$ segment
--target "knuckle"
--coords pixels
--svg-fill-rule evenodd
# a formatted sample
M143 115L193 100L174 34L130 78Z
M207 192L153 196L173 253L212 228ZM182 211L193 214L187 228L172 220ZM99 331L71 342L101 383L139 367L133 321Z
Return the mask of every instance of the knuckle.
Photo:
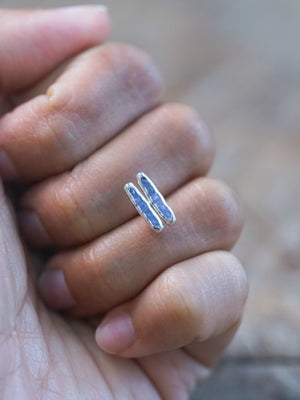
M57 113L51 114L46 118L44 119L44 123L47 129L49 135L49 139L53 142L53 146L56 152L56 163L61 162L62 166L66 168L73 165L74 149L74 145L72 151L70 151L70 143L74 143L79 140L80 134L78 129L79 123L77 124L72 120L71 116L62 112Z
M86 233L90 231L90 222L88 216L85 211L84 205L78 196L80 192L77 179L76 179L70 174L67 178L60 181L58 185L53 185L53 194L52 198L53 204L52 208L59 211L59 225L68 227L68 232L72 232L72 235L64 235L64 241L75 240L79 242L84 241ZM56 216L56 221L58 216Z
M189 280L184 272L178 268L174 267L173 266L172 271L168 271L163 275L161 277L158 288L158 293L161 300L157 304L164 304L167 309L168 321L170 326L180 326L181 334L185 333L185 337L195 330L195 325L197 320L202 313L199 310L199 303L194 291L193 291Z
M34 147L30 149L30 153L34 156L32 159L41 161L41 155L44 155L43 149L48 149L47 156L51 158L51 154L55 153L56 168L60 168L62 161L62 152L63 140L62 138L64 130L62 129L58 129L58 125L54 123L53 112L51 105L48 101L44 102L44 98L37 99L27 104L27 115L30 116L32 122L35 123L36 128L27 134L27 140L29 139L35 143ZM42 165L41 169L47 169L47 165Z
M30 103L32 119L37 121L37 130L39 134L34 133L34 139L38 145L38 149L48 149L47 156L48 160L56 160L53 167L55 171L60 171L73 165L74 160L77 156L75 149L74 143L78 142L80 137L80 129L82 122L77 114L73 113L68 110L69 104L69 100L66 96L58 94L56 89L55 84L48 91L46 96ZM84 141L81 141L81 148L84 147ZM71 149L70 143L74 144Z
M166 116L167 124L170 128L166 130L166 136L169 142L176 142L179 151L183 152L194 165L197 171L201 170L202 173L208 170L212 162L214 154L214 144L212 135L208 128L196 110L186 105L177 103L167 103L161 107L162 113Z
M230 245L234 241L236 241L239 236L243 226L244 215L242 206L237 196L227 184L217 180L207 179L206 181L207 197L209 198L210 210L213 216L218 229L222 234L226 236Z
M62 112L63 110L67 110L72 108L73 97L71 92L63 91L61 89L61 83L60 79L59 79L52 83L51 83L46 92L46 100L47 98L49 112L56 113Z
M62 185L53 185L52 192L51 201L55 210L59 210L59 217L66 226L70 226L72 219L73 212L76 208L76 203L73 196L70 192L70 187L64 184Z
M103 55L106 59L106 63L111 70L116 70L123 75L124 83L125 87L138 91L139 96L155 104L159 99L160 101L163 91L163 84L161 75L148 54L141 50L133 46L119 43L110 43L102 47Z
M218 259L216 260L222 267L222 272L226 278L229 282L231 295L233 299L233 303L236 307L236 315L233 319L232 325L234 325L240 318L243 312L244 308L248 295L249 288L248 283L248 279L245 271L240 261L233 254L224 251L220 251L214 256Z

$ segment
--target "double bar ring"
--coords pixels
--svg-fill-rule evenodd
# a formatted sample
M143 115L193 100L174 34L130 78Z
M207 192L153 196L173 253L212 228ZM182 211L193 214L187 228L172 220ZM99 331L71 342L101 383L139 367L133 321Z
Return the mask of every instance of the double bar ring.
M127 183L124 187L124 189L132 203L148 224L154 231L161 232L164 227L162 220L168 225L173 224L176 220L175 214L166 202L163 196L148 176L145 173L141 172L137 174L137 180L139 185L145 196L141 192L133 183Z

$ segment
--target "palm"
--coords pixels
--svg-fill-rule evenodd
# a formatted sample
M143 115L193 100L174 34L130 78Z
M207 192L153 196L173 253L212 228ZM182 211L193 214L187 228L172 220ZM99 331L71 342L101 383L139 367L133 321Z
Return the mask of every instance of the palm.
M0 379L4 381L2 399L20 398L25 399L41 398L46 399L103 399L107 400L115 398L126 399L140 398L153 400L163 397L167 386L171 385L175 386L179 399L186 398L189 387L191 363L194 363L185 352L181 350L136 360L123 359L106 354L99 349L94 339L94 328L90 322L60 315L47 309L40 300L36 292L31 272L34 262L31 256L25 257L18 233L14 223L12 213L3 194L0 200L1 262L0 260L1 290L2 301L1 306L1 334L0 353L3 357L0 367ZM162 369L163 373L159 375L159 379L153 379L158 368ZM199 375L199 365L194 372ZM203 375L207 371L203 368Z

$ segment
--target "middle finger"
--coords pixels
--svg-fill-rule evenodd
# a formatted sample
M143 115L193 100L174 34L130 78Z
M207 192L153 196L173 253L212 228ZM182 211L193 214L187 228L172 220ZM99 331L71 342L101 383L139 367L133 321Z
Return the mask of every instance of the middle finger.
M22 205L26 210L20 218L25 235L32 245L39 246L53 245L62 246L76 245L88 241L109 231L134 216L135 210L125 197L123 185L136 177L137 172L145 171L161 189L165 196L192 178L206 173L211 163L213 155L212 137L195 111L183 105L167 104L147 114L124 132L72 171L42 183L29 191L23 199Z

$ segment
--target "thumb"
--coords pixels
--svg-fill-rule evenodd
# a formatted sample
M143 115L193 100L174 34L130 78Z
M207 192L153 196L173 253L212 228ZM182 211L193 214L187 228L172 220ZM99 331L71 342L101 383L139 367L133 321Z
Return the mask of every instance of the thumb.
M3 186L0 179L0 336L4 336L11 331L15 325L16 317L21 308L27 293L27 283L26 260L16 226L12 209L9 204L4 192Z
M99 44L105 40L109 29L109 20L105 6L76 6L46 10L0 10L0 93L19 90L23 89L37 81L68 58L86 48Z

